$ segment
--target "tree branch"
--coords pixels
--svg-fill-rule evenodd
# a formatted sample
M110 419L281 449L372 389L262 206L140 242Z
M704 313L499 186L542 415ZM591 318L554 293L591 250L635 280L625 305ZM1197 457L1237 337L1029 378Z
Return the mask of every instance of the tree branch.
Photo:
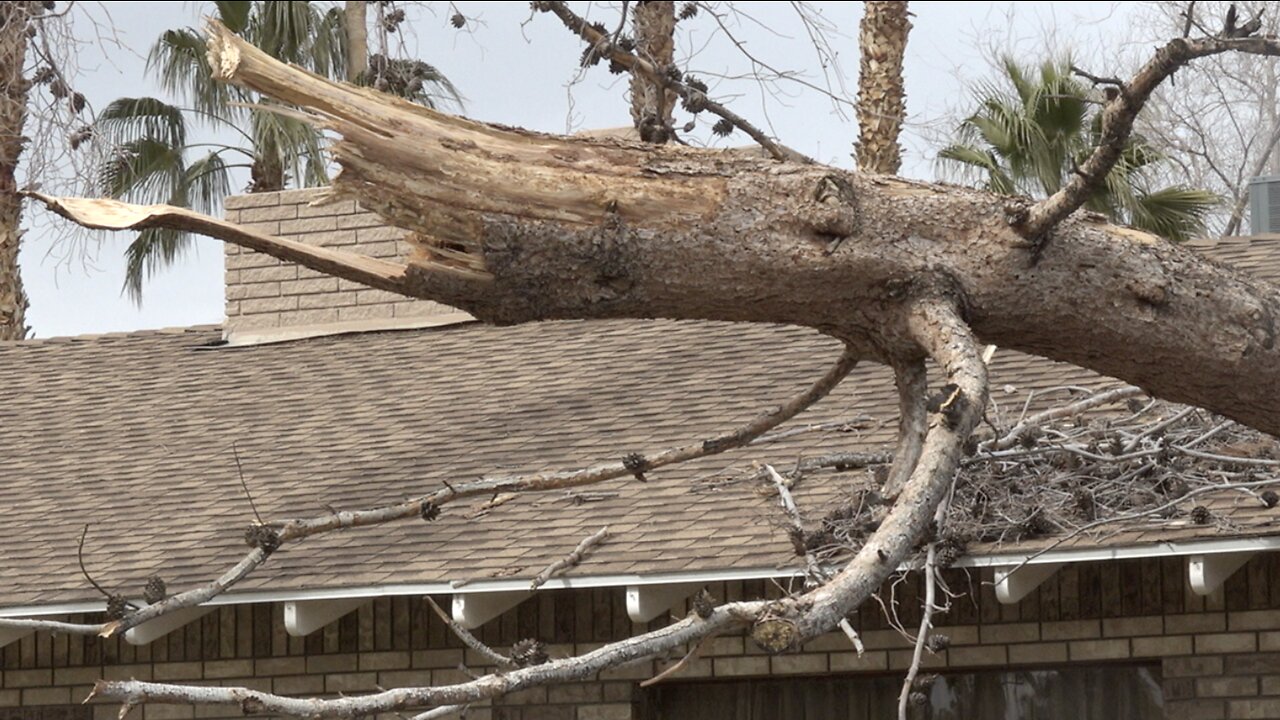
M56 621L0 618L0 628L29 629L73 634L109 637L178 609L199 605L228 590L264 562L269 555L289 543L333 531L374 525L411 518L435 519L444 505L464 499L504 492L534 492L583 486L634 474L637 461L647 471L728 451L748 444L773 428L797 415L828 394L857 364L857 357L847 348L830 369L807 389L789 399L782 405L731 431L706 440L644 456L634 457L572 471L554 471L483 479L468 483L449 484L433 493L399 503L365 510L330 512L314 518L291 520L278 525L257 525L253 539L257 546L232 568L211 583L173 596L128 614L122 619L102 624L79 624Z
M589 552L607 540L610 535L609 530L606 526L584 539L566 556L552 563L534 577L530 585L530 591L536 590L553 576L580 563Z
M545 664L485 676L463 683L432 688L422 687L392 689L366 695L328 699L287 697L240 687L199 687L137 681L98 681L89 699L117 701L128 707L145 703L220 705L235 706L246 714L271 714L320 720L327 718L351 718L424 707L466 704L496 697L525 688L589 678L602 671L643 658L669 652L712 634L724 632L747 625L767 604L763 601L724 604L715 608L704 619L695 614L661 629L614 643L580 656L554 660Z
M766 133L723 105L707 97L704 90L692 86L665 68L656 67L649 61L622 49L603 31L572 11L565 2L553 1L533 2L535 10L552 13L570 30L587 42L592 50L634 74L640 74L660 87L666 87L673 91L687 104L713 113L747 134L777 160L811 163L812 159L778 143Z
M960 316L952 300L929 298L915 302L907 324L914 340L943 368L950 383L942 390L945 397L932 418L919 461L903 491L884 520L848 564L825 585L798 598L779 601L773 610L755 623L751 635L765 650L782 651L799 647L805 641L831 629L862 602L873 594L914 548L942 500L959 465L964 441L980 420L987 401L987 376L979 345Z
M1090 156L1057 192L1032 206L1024 222L1014 224L1015 228L1025 237L1035 240L1041 238L1074 211L1080 208L1103 182L1121 156L1126 142L1132 132L1137 115L1159 85L1180 68L1195 59L1233 51L1249 54L1272 56L1280 55L1280 39L1270 36L1242 37L1220 37L1175 38L1160 48L1129 82L1121 84L1121 90L1104 107L1101 118L1103 133L1098 145ZM1112 79L1099 79L1108 83Z
M899 401L899 428L894 456L887 479L882 490L883 497L892 500L899 495L912 473L919 459L928 427L928 418L926 406L927 380L927 369L922 359L895 364L894 369Z

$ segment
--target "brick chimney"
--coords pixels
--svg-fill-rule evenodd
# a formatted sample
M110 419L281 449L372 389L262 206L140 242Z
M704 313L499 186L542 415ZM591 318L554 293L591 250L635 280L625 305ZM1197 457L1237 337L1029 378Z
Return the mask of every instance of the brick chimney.
M225 243L225 274L226 332L308 329L335 331L419 326L459 315L457 310L431 301L414 300L333 277ZM404 231L384 226L374 214L359 209L354 201L344 200L314 207L309 204L323 195L323 189L307 189L229 197L225 202L226 220L263 232L312 244L391 260L405 256Z

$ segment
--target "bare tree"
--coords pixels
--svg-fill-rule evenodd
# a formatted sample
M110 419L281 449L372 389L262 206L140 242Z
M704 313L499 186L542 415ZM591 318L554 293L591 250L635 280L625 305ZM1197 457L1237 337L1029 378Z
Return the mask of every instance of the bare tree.
M368 3L364 0L348 0L344 5L344 19L347 43L346 62L346 78L348 82L356 82L368 69Z
M321 533L414 517L432 519L461 498L579 486L644 472L751 443L828 393L862 359L895 367L904 415L890 476L904 479L891 507L844 564L803 592L775 600L696 604L696 613L662 628L573 657L498 672L449 686L400 688L336 699L293 698L237 687L197 687L134 681L99 681L93 694L123 703L215 703L257 713L310 717L348 717L430 707L430 715L519 689L570 680L698 642L720 632L744 630L767 652L784 652L840 625L918 546L943 504L989 398L982 342L1075 363L1131 382L1159 396L1209 409L1267 433L1280 433L1280 403L1263 389L1280 383L1280 349L1275 341L1280 290L1150 235L1077 211L1118 160L1141 108L1163 81L1195 59L1230 53L1280 55L1280 39L1229 24L1166 42L1105 104L1101 143L1060 191L1038 202L952 187L842 171L793 158L773 143L773 159L684 148L545 136L446 116L285 67L215 24L210 27L210 62L221 79L310 110L310 120L342 137L333 148L342 170L333 187L409 233L415 253L401 262L377 260L274 237L181 209L31 194L62 215L87 226L116 229L162 226L198 232L346 279L462 308L484 321L506 324L545 320L649 317L791 324L815 328L844 342L845 352L809 389L742 427L686 444L575 470L487 477L384 507L252 527L246 538L254 547L238 564L205 586L118 615L104 626L9 620L0 625L108 635L219 594L289 543ZM552 14L612 61L688 99L699 91L621 46L559 2L537 2L534 10ZM742 117L718 105L723 120L768 139ZM931 394L924 364L931 359L942 375ZM1017 428L987 445L1017 442Z

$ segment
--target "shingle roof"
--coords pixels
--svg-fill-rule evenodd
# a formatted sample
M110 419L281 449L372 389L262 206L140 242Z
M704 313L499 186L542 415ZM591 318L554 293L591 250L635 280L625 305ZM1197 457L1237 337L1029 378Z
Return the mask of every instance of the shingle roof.
M105 586L136 593L150 574L160 573L174 589L208 579L243 554L242 530L252 518L233 459L233 443L243 462L245 479L263 516L279 519L395 501L484 473L571 467L698 438L735 426L808 385L839 354L836 342L801 328L632 320L594 323L564 322L505 328L478 325L330 337L246 348L219 347L216 327L0 344L0 509L0 608L94 599L77 566L76 548L83 526L90 525L84 561ZM771 503L746 482L709 490L705 479L739 473L755 460L786 465L805 454L883 445L892 438L896 403L887 370L866 365L791 425L848 420L843 432L808 433L649 474L649 483L618 479L580 492L521 496L486 514L476 514L479 502L451 507L436 523L408 522L316 538L286 549L239 587L288 590L532 576L604 524L614 537L571 573L595 575L793 566L794 558ZM993 394L998 401L1065 384L1100 386L1110 381L1074 367L1001 351L992 366ZM1220 535L1218 527L1156 520L1101 541L1125 544ZM1244 267L1280 269L1280 240L1219 242L1210 252ZM1215 514L1231 518L1236 536L1271 532L1271 513L1234 495L1213 499ZM815 507L867 478L857 471L800 485L801 506Z

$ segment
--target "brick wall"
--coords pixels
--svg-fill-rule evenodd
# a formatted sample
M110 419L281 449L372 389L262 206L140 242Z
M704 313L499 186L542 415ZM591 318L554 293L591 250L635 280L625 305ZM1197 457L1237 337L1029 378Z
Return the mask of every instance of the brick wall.
M1254 558L1216 594L1204 599L1188 591L1184 564L1178 560L1080 564L1067 567L1016 606L996 602L986 573L947 572L948 585L967 594L954 600L938 631L951 637L951 647L926 663L945 672L979 668L1038 667L1080 663L1155 662L1161 670L1168 719L1280 718L1280 556ZM33 636L0 651L0 719L9 717L3 707L47 708L54 713L82 700L98 677L240 685L285 694L357 693L395 685L457 682L467 678L459 665L482 672L483 661L462 647L419 598L378 599L304 639L286 636L280 607L267 604L224 608L146 647L132 647L120 640ZM742 636L714 638L673 680L764 676L869 675L901 672L911 660L908 640L889 626L876 603L862 609L856 622L867 651L860 657L841 633L817 638L799 653L768 657ZM610 640L646 630L628 621L621 589L543 592L477 631L482 640L500 649L526 636L550 642L553 655L585 652ZM608 671L591 682L526 690L471 710L471 720L596 720L631 718L642 691L637 685L679 658ZM237 717L238 711L154 706L134 711L144 719ZM756 581L717 584L711 592L724 601L777 595L774 585ZM894 589L901 621L909 626L918 621L918 588L906 581ZM114 719L115 706L94 705L94 720Z
M341 322L414 318L454 312L451 308L433 302L410 299L326 275L225 243L226 291L226 313L230 330L323 325ZM383 226L373 214L360 210L354 201L346 200L312 208L309 203L321 195L317 189L229 197L225 203L227 220L256 230L322 246L387 259L405 257L404 231Z

